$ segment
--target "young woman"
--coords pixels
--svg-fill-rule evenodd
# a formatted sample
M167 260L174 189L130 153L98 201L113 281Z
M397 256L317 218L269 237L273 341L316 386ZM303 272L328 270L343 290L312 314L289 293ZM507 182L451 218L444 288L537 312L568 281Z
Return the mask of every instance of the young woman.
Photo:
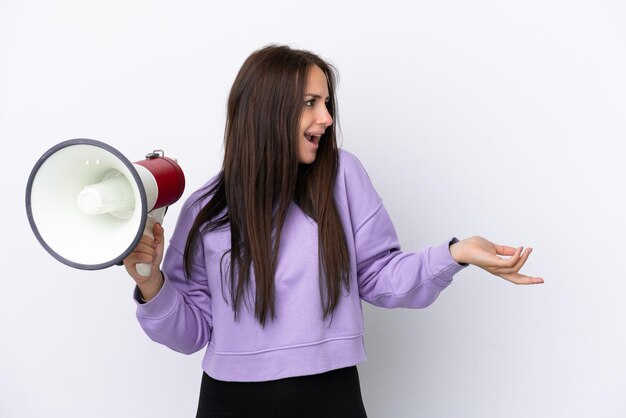
M423 308L431 304L459 270L470 263L517 284L543 283L542 279L518 273L532 250L496 245L478 236L459 241L453 238L415 253L401 251L393 224L363 167L355 156L337 147L334 119L336 115L335 73L332 67L315 54L282 46L270 46L254 52L243 65L230 91L225 134L225 155L222 171L185 202L165 256L163 230L157 223L154 228L154 241L146 236L124 263L128 272L136 282L137 318L150 338L182 353L192 353L206 347L198 417L365 417L356 366L365 359L361 299L381 307ZM151 277L138 276L134 266L138 262L153 264Z

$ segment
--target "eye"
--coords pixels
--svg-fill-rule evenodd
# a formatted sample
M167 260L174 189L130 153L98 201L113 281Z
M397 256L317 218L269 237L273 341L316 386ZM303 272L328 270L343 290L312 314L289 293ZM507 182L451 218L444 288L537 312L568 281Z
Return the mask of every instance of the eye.
M315 99L311 99L306 101L305 102L305 106L308 107L313 107L315 103Z

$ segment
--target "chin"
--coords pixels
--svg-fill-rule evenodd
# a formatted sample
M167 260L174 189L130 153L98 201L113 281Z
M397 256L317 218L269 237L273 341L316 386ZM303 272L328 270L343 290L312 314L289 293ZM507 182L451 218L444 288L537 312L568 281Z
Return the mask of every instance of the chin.
M315 161L316 157L317 156L312 156L304 158L299 158L298 161L299 163L304 164L311 164Z

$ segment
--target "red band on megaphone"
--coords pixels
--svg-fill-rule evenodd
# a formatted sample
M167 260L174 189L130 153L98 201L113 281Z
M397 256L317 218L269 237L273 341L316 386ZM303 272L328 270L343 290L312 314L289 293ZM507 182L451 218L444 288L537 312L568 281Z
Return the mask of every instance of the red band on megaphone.
M158 156L160 157L150 158L135 162L135 163L148 169L155 179L158 187L158 195L157 200L153 209L171 205L181 197L184 191L185 183L184 175L182 170L175 160L166 157Z

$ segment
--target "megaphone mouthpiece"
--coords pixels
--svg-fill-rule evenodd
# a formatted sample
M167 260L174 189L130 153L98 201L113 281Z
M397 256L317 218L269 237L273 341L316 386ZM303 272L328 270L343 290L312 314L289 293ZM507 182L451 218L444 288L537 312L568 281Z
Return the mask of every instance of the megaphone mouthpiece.
M126 219L130 217L135 206L135 201L132 188L128 180L118 170L112 170L103 181L84 187L77 197L77 202L78 206L83 213L90 215L109 213L122 219Z

